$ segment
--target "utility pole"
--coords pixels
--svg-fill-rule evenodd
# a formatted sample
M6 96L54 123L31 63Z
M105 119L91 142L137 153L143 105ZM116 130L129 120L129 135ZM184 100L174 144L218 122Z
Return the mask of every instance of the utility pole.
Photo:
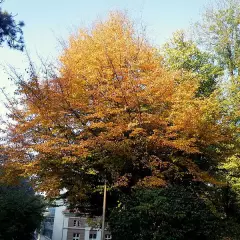
M105 222L106 206L106 200L107 186L106 181L105 179L104 188L104 194L103 203L103 207L102 222L102 229L101 240L105 240L105 233L104 235L105 229Z

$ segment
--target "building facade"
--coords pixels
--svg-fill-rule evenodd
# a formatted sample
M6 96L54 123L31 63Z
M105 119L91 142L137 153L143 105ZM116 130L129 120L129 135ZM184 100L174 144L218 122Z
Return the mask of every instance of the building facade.
M100 226L101 218L96 218L92 219L85 217L81 217L77 216L77 214L69 212L65 206L61 206L53 208L49 208L42 226L41 232L38 239L41 240L101 240L101 236L102 230L101 232ZM111 240L112 237L109 231L105 230L105 240Z

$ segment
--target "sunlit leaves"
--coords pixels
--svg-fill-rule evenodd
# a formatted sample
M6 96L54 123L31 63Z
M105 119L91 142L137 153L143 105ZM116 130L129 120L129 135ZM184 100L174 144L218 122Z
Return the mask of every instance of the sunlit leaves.
M203 175L206 171L202 173L200 168L194 162L194 158L206 155L206 146L218 146L227 141L231 135L227 123L221 114L221 108L214 93L207 98L196 97L196 92L201 82L199 78L187 73L173 73L164 67L162 63L162 58L153 46L146 39L144 35L135 30L135 26L126 15L117 12L110 15L107 21L96 23L90 30L81 30L70 38L69 45L60 58L61 63L60 76L52 79L45 80L35 76L24 82L19 80L19 89L21 108L10 107L13 123L9 127L9 137L6 145L8 161L13 164L21 162L22 173L33 178L37 188L42 191L46 191L50 196L57 195L60 189L66 188L68 198L85 200L91 197L91 193L100 187L106 178L111 188L130 188L136 185L155 187L162 187L169 183L186 181L204 181ZM153 168L152 159L157 160Z

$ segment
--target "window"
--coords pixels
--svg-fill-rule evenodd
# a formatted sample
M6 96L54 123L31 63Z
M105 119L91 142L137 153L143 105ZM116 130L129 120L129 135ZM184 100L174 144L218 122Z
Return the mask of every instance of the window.
M73 233L73 240L80 240L80 234L78 233Z
M97 239L96 238L96 234L94 234L90 233L89 236L89 240Z
M48 239L52 239L53 230L47 229L43 229L42 231L42 235L48 238Z
M77 225L79 228L80 224L80 221L76 220L74 220L73 224L76 228Z
M42 230L42 235L49 238L50 239L52 239L53 229L53 220L55 220L51 217L46 217L43 223Z
M111 234L105 234L105 240L109 240L113 238L112 237Z

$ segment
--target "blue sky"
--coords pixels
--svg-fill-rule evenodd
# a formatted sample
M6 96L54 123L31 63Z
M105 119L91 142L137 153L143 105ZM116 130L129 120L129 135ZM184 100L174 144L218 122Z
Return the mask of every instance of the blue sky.
M155 44L160 45L170 38L172 33L179 29L188 29L191 24L199 20L203 11L205 6L214 0L20 0L5 0L2 8L16 15L16 19L24 21L26 25L24 28L24 36L27 49L33 60L37 59L38 54L45 59L55 60L61 53L60 46L58 40L60 38L67 40L70 34L79 27L84 27L91 26L92 22L99 18L104 19L110 10L126 10L131 18L136 21L140 21L147 26L147 31L149 39ZM5 87L10 93L13 87L8 79L8 76L4 70L7 64L10 64L21 72L23 72L27 65L27 60L24 53L4 48L0 48L0 87ZM3 106L0 105L0 113L4 111Z

